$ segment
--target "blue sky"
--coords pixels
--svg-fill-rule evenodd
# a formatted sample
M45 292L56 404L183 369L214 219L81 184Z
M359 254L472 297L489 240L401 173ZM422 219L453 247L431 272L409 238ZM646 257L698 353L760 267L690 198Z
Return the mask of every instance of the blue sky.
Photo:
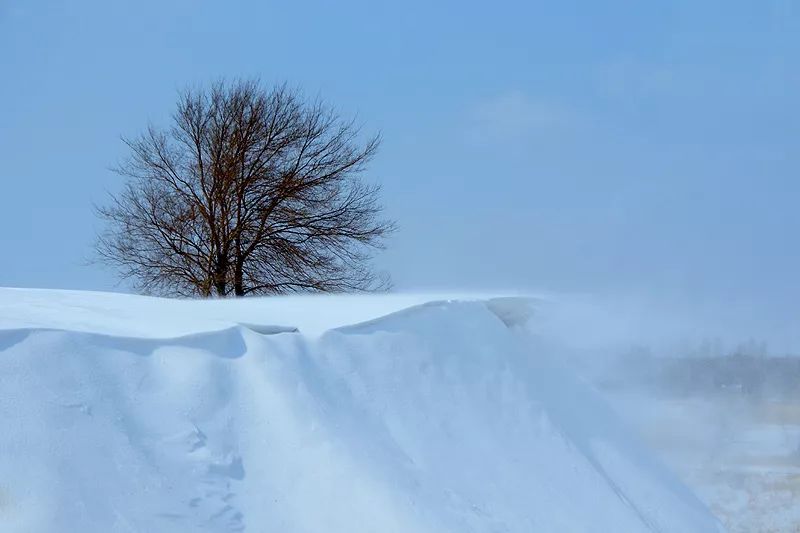
M384 144L371 169L383 186L387 210L401 225L378 264L392 273L398 289L519 287L567 291L627 291L744 301L794 314L800 291L800 6L794 1L557 2L277 2L0 0L0 117L0 285L120 290L111 271L86 264L97 223L90 206L118 187L121 179L107 170L124 154L119 136L136 134L150 122L165 124L180 88L222 77L258 76L267 83L285 80L323 98L383 134Z

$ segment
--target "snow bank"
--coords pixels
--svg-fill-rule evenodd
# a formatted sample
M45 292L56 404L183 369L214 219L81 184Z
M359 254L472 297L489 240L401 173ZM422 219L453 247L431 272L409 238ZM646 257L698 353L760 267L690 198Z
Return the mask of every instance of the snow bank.
M0 530L14 532L240 531L319 532L710 532L722 530L698 500L631 438L609 410L518 327L530 314L518 299L429 303L375 318L425 299L417 296L383 297L288 298L239 302L181 302L116 295L41 291L1 290L0 303Z

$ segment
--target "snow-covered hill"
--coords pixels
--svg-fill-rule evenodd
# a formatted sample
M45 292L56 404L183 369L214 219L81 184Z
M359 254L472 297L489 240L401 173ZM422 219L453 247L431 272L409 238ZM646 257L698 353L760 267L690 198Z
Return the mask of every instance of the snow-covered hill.
M722 529L701 503L642 447L599 399L568 372L523 325L529 316L536 322L536 302L519 298L454 300L436 296L305 297L196 302L79 292L0 289L0 532L155 532L221 531L358 533L363 532L714 532Z

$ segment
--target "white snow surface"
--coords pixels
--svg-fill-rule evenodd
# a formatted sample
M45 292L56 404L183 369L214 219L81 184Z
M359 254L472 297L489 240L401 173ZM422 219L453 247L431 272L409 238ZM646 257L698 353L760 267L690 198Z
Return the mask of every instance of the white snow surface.
M141 532L238 531L296 533L591 532L715 532L723 529L701 503L633 437L604 403L547 351L548 341L526 331L525 322L538 320L536 299L399 295L268 298L237 301L183 301L75 291L0 289L0 532Z

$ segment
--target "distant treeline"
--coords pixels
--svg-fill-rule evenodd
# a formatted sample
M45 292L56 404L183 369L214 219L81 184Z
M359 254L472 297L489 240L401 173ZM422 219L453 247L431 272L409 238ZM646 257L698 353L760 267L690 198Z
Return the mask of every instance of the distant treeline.
M725 356L654 357L645 355L641 353L622 356L617 369L600 384L605 387L618 388L628 386L642 386L665 394L687 396L697 394L719 393L724 394L739 394L769 398L800 398L800 357L751 355L740 352Z

